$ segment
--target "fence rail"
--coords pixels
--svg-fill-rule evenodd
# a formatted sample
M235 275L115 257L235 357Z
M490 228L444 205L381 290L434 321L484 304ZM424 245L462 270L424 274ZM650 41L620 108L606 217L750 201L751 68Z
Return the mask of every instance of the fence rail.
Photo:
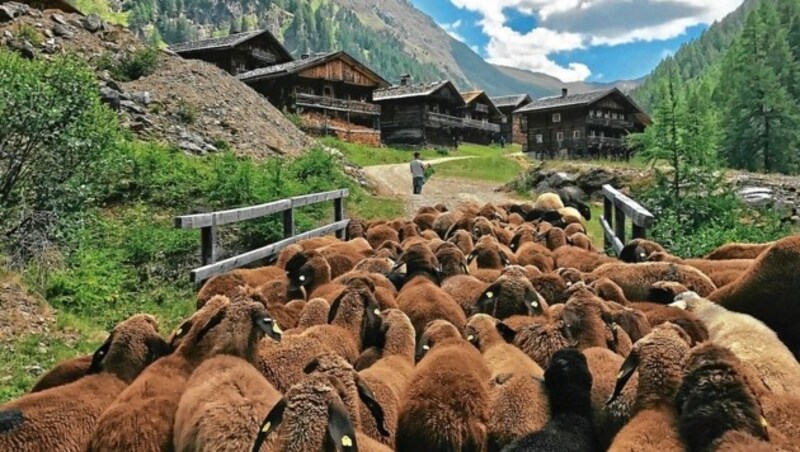
M630 218L632 222L632 238L646 238L647 229L653 226L655 218L650 212L639 204L610 185L604 185L602 189L604 197L604 214L600 219L604 234L605 249L613 249L616 255L620 254L626 242L626 218Z
M350 194L348 188L332 191L312 194L285 199L259 205L214 212L179 216L175 218L175 229L201 229L201 249L202 267L191 270L190 275L191 282L202 282L211 277L275 255L288 246L305 239L335 233L340 239L350 220L344 218L344 198ZM224 225L268 216L277 213L283 213L283 227L284 239L275 243L217 262L216 227ZM331 200L334 201L334 223L300 234L295 234L294 209Z

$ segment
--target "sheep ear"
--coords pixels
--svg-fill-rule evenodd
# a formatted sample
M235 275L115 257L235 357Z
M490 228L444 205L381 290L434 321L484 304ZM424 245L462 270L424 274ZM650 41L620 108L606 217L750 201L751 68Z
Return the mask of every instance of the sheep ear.
M303 371L305 374L309 374L319 369L319 359L318 357L313 359L304 367Z
M499 322L496 324L496 328L506 342L511 343L514 341L517 332L503 322Z
M516 252L518 251L519 243L521 240L521 233L520 235L519 233L514 235L509 245L509 247L512 251Z
M474 249L467 257L467 265L471 265L472 261L477 257L477 253Z
M271 318L267 317L265 318L260 318L255 321L257 327L261 329L266 335L280 343L282 335L282 331L275 320Z
M89 374L99 373L102 369L102 364L108 353L110 349L113 339L113 332L101 346L97 349L93 355L92 360L87 372Z
M261 425L253 447L253 452L259 452L263 444L266 440L269 434L277 428L280 424L282 422L287 403L285 398L281 398L268 414Z
M200 330L197 334L194 343L196 344L200 342L204 337L210 331L221 323L224 318L226 314L226 309L220 309Z
M379 432L384 436L390 436L385 423L385 415L382 407L376 399L374 394L366 382L360 375L357 374L356 383L360 399L367 407L375 419Z
M539 293L534 289L527 292L524 301L524 302L529 312L529 315L544 314L543 307L544 303Z
M160 337L155 337L147 340L146 345L148 352L148 362L151 363L162 357L168 355L173 351L169 344Z
M500 250L499 253L501 260L501 261L505 267L510 265L510 261L508 257L504 252L505 251Z
M572 343L576 343L575 335L573 333L576 328L580 323L581 319L580 316L568 309L564 309L561 313L561 316L563 324L561 330L561 332L568 342Z
M191 329L193 322L191 318L182 323L180 327L176 330L170 343L170 347L174 349L176 344L177 340L186 336Z
M430 350L430 346L428 338L423 337L419 342L416 349L415 354L415 362L421 361L429 350Z
M341 402L336 401L330 404L328 410L328 425L327 432L336 452L345 452L358 451L355 428L347 410Z
M496 303L496 301L500 296L502 288L502 284L496 282L488 287L481 295L477 301L476 306L479 312L486 313L490 313L490 312L483 310L483 305L487 303Z
M330 324L334 321L338 312L342 300L348 293L347 289L346 289L331 303L328 315L327 323Z
M606 403L606 405L610 404L619 397L628 381L636 370L639 364L638 354L632 351L625 360L622 365L619 373L617 379L614 391L609 399Z

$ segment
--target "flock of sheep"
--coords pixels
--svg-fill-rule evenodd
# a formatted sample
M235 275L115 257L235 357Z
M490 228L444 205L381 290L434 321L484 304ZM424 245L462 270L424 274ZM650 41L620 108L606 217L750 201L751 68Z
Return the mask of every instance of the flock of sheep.
M534 204L466 206L450 211L442 205L420 209L412 220L350 222L346 241L328 237L310 239L281 251L274 266L236 270L210 279L197 294L197 311L164 340L153 317L141 313L118 324L95 354L60 363L41 378L31 392L0 407L0 451L471 451L750 451L800 450L800 312L792 305L797 296L800 235L762 245L730 244L701 259L680 260L654 242L638 239L627 245L619 260L594 250L579 211L565 206L557 195L543 195Z

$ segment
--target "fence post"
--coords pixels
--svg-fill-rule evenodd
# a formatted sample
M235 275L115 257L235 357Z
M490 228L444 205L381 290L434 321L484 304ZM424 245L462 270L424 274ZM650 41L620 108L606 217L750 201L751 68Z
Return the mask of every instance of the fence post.
M334 200L334 222L338 222L344 219L344 197L339 197ZM336 237L340 239L344 239L344 230L340 230L336 232Z
M217 257L215 243L215 226L213 225L201 228L201 257L203 266L215 263Z
M615 223L614 227L615 233L619 240L624 244L626 244L626 233L625 228L626 224L626 216L624 210L619 206L615 206Z
M294 237L295 233L294 216L294 212L293 207L291 207L283 212L283 228L284 238Z
M613 203L611 199L609 199L609 194L604 193L604 218L609 226L613 231L614 224ZM604 249L606 250L610 249L613 245L612 240L604 232Z
M646 228L638 225L634 222L632 228L632 239L645 239L646 237Z

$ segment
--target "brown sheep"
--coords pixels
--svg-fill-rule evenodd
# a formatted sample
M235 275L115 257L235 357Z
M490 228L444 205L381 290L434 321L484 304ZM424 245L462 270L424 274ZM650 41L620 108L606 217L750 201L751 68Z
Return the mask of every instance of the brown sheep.
M221 354L228 354L246 358L250 363L254 361L258 342L264 333L280 337L273 329L274 325L264 306L257 302L213 303L213 298L204 309L197 312L179 328L174 337L181 341L174 353L158 360L147 368L131 385L127 387L103 414L98 423L87 451L129 450L150 451L168 450L172 447L174 419L185 385L191 374L203 360Z
M620 254L620 260L626 263L632 263L645 262L652 254L658 252L663 253L667 251L659 244L653 241L642 239L633 239L624 247Z
M592 394L593 418L601 450L606 450L617 433L627 424L630 419L636 395L636 388L638 384L638 375L634 375L621 394L609 404L608 402L615 389L618 372L625 359L607 348L593 347L583 350L583 354L586 356L593 379Z
M471 266L473 261L476 261L475 269L501 269L512 263L508 254L502 250L501 246L493 236L482 236L476 244L474 249L467 257L467 263Z
M555 260L551 251L547 248L539 244L532 242L528 242L520 245L515 255L517 263L522 266L531 265L535 266L544 273L552 272L556 267Z
M284 334L288 335L297 333L298 334L313 326L326 324L328 318L330 306L326 299L314 298L307 302L298 320L298 323L295 329L285 331Z
M671 306L667 306L655 303L638 302L633 304L634 309L642 311L653 328L664 323L669 322L680 327L688 334L692 341L692 345L707 341L709 338L709 333L704 323L693 314L683 309Z
M479 299L489 284L482 281L472 276L466 275L460 275L448 279L442 284L442 288L462 309L466 315L472 315Z
M569 223L564 229L565 234L569 237L571 237L576 234L582 234L586 235L587 231L584 225L580 223Z
M450 325L449 336L434 342L428 340L429 329L435 329L446 323L440 320L432 323L423 335L422 346L430 348L411 376L400 411L395 449L400 452L426 450L448 450L470 452L484 450L487 433L487 423L489 419L489 387L490 373L479 351L458 335L458 330Z
M535 317L515 316L502 321L503 326L499 328L506 341L514 344L542 368L548 367L553 356L558 350L571 346L571 341L565 336L566 330L562 321L541 317Z
M451 243L446 242L435 251L435 256L440 264L443 282L451 277L460 275L469 274L469 270L465 256L457 246Z
M203 286L197 295L196 308L200 309L212 298L217 295L232 297L236 295L243 286L258 287L267 284L276 280L285 280L286 276L283 268L275 266L269 266L253 269L239 269L220 275L215 276L209 279Z
M455 232L451 238L448 241L454 244L461 250L464 255L469 255L474 249L474 242L472 236L468 232L461 230Z
M286 273L289 280L289 285L288 290L291 292L298 291L302 293L305 300L312 296L315 290L331 282L332 278L332 267L326 258L319 252L315 250L310 250L297 254L286 263Z
M435 213L418 213L413 219L413 221L421 231L434 230L434 224L436 220L441 214L437 212Z
M443 239L447 239L447 233L463 215L459 212L451 211L443 213L437 217L433 224L433 230L437 233L439 237Z
M639 376L635 402L631 419L615 437L609 449L611 451L657 451L682 450L682 445L675 426L677 414L673 401L682 381L683 373L682 364L684 357L690 352L689 339L683 330L668 323L653 330L648 336L637 342L621 367L614 392L609 400L613 400L620 395L631 376L638 370Z
M708 299L721 305L729 310L751 315L760 320L777 333L779 337L796 356L800 356L800 314L795 307L795 295L798 291L799 281L795 274L800 264L800 236L793 236L778 241L758 257L751 268L735 281L709 295L696 291L701 296L708 296Z
M705 259L714 260L747 259L756 259L765 251L775 244L775 242L768 242L770 243L758 244L749 244L733 243L724 245L716 249L706 256Z
M465 338L480 350L492 375L490 387L490 415L488 425L488 450L498 451L516 439L532 431L539 430L548 420L549 407L546 394L541 382L544 373L541 367L515 346L507 343L497 328L499 324L497 320L485 314L478 314L469 319L465 332Z
M555 273L549 273L529 278L535 290L547 301L548 305L561 304L565 303L568 299L567 290L569 286L559 274Z
M548 309L547 303L544 299L534 288L522 267L514 266L506 268L498 279L484 290L478 299L474 308L477 313L490 314L494 317L501 320L514 315L545 315Z
M252 364L238 357L227 355L219 355L203 362L194 372L187 382L185 391L181 397L175 417L174 450L179 452L186 451L233 452L247 450L254 442L264 413L272 409L281 398L281 394L264 378Z
M156 319L146 315L136 315L116 326L102 346L94 353L86 376L71 383L27 395L0 406L0 451L84 451L92 436L96 423L106 409L114 400L148 365L168 352L169 348L159 334Z
M555 227L553 227L542 233L538 234L535 238L535 243L544 246L551 251L554 251L559 248L567 245L567 239L563 229Z
M361 450L371 452L382 452L390 450L357 431L353 418L359 415L355 407L346 405L344 400L348 398L347 389L336 379L324 375L316 374L306 377L291 388L271 411L267 414L260 427L252 451L263 451L299 452L329 450Z
M559 247L553 254L557 268L573 268L583 273L590 273L602 265L618 262L612 258L599 253L590 251L575 247Z
M366 232L368 228L367 223L363 220L356 218L352 218L348 224L347 228L345 230L345 240L349 241L358 238L366 238Z
M29 392L32 393L40 392L44 390L72 383L87 375L89 369L92 361L93 355L86 355L61 362L41 377Z
M589 251L596 252L591 240L588 236L583 233L575 233L572 235L567 237L567 244L571 246L583 249Z
M367 240L374 250L379 248L384 242L389 241L399 243L401 242L398 232L388 225L378 225L370 228L367 232Z
M651 263L625 264L606 264L594 270L590 276L594 278L607 277L621 287L628 300L647 300L651 286L660 281L678 282L703 296L707 296L717 289L711 280L703 273L692 267L671 263L653 262Z

